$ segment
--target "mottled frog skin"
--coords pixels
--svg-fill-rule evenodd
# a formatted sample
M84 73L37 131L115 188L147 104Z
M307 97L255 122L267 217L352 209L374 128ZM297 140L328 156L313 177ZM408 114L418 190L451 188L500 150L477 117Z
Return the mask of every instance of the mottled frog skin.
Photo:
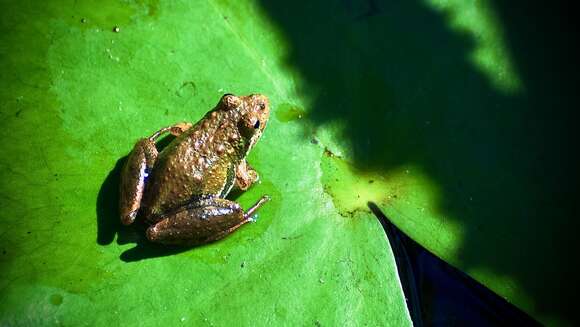
M208 112L197 124L181 123L159 130L151 136L138 141L129 155L121 175L120 198L121 222L126 225L133 223L139 213L150 226L147 230L147 238L151 241L165 244L186 245L198 245L221 239L251 220L256 210L269 200L266 194L254 205L245 212L238 203L224 199L234 187L244 191L258 180L258 175L246 161L246 156L260 138L267 124L269 116L268 99L262 95L237 96L225 94L215 108ZM177 137L158 153L155 142L160 136L169 132Z

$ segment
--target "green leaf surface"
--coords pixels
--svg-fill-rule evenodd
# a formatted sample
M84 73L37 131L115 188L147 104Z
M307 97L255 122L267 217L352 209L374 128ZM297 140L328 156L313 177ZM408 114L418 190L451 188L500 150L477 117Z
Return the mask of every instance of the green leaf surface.
M0 121L3 144L0 148L0 223L0 324L17 325L308 325L411 325L392 253L380 224L367 208L367 201L375 201L399 227L424 246L546 324L567 324L573 311L567 299L567 261L563 253L572 239L565 173L568 159L560 153L569 131L564 109L572 103L570 90L550 78L562 67L546 52L527 55L528 44L519 37L529 22L506 23L507 9L488 1L411 1L398 4L380 1L291 2L262 0L230 1L2 0L0 11ZM119 167L137 139L178 121L196 122L225 93L262 93L270 97L272 113L266 133L247 159L261 175L261 182L236 199L246 208L266 193L273 199L259 211L259 220L221 241L193 249L173 249L144 243L141 229L120 226L117 214ZM536 34L538 43L550 41L548 32ZM560 113L546 123L547 108ZM553 66L537 68L547 60Z
M378 222L369 215L348 219L338 215L320 180L323 148L304 137L302 124L292 121L281 122L274 117L286 103L303 107L303 99L293 91L297 82L290 71L283 67L284 43L255 2L228 5L211 2L132 3L115 1L27 3L19 1L7 5L2 18L4 87L2 91L3 136L12 140L2 148L2 234L1 317L2 323L32 325L170 325L182 323L189 325L317 324L328 325L373 323L406 325L410 323L389 246ZM125 156L138 138L176 121L196 121L227 92L236 94L263 93L270 97L274 113L265 135L248 159L261 174L263 182L237 199L246 208L264 193L273 199L259 214L259 220L220 242L187 251L174 251L137 242L139 230L118 227L116 210L118 174L117 160Z

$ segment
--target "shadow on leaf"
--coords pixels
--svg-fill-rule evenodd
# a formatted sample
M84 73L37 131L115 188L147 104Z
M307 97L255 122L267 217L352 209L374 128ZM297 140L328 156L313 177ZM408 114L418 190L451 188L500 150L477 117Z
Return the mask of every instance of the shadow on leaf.
M408 165L418 166L436 186L439 192L437 207L442 219L452 219L462 227L463 235L456 263L464 270L479 269L510 279L534 300L536 315L574 316L574 295L566 281L574 279L568 268L570 260L568 253L579 224L574 219L572 175L576 175L577 166L571 159L573 120L570 109L579 107L573 87L576 75L567 73L570 62L574 62L568 38L561 36L557 27L541 31L543 11L553 12L543 4L503 5L497 9L508 35L507 54L510 49L515 76L507 76L500 63L494 62L491 68L479 64L474 54L486 49L481 37L452 26L465 8L452 1L445 11L428 6L432 1L413 1L346 0L325 2L260 1L264 9L289 42L288 64L297 69L305 82L298 92L314 100L307 118L316 125L326 125L338 121L342 127L337 137L351 147L353 163L359 170L387 173ZM519 92L494 85L493 78L504 78L511 82L522 81ZM493 12L495 2L489 1L481 11ZM560 17L556 15L548 21L558 25ZM479 31L492 33L484 24ZM538 282L547 278L550 286ZM420 226L421 217L413 217Z
M108 245L112 243L117 235L117 244L122 245L124 244L135 243L135 247L125 251L121 254L120 259L125 262L131 262L151 258L167 256L189 250L189 248L179 247L172 247L149 242L145 237L146 225L138 219L135 223L130 226L123 226L120 221L119 206L119 189L121 172L127 158L126 156L117 161L115 167L111 170L101 186L97 199L97 243L100 245ZM158 142L158 146L163 147L169 143L171 139L167 137Z

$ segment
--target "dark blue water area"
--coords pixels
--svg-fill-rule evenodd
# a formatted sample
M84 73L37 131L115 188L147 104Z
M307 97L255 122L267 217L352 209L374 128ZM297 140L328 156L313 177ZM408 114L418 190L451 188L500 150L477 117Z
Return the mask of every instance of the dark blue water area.
M369 203L369 207L381 223L386 233L395 256L398 271L410 314L415 326L542 326L536 320L464 273L446 263L414 241L395 226L379 208L373 203Z

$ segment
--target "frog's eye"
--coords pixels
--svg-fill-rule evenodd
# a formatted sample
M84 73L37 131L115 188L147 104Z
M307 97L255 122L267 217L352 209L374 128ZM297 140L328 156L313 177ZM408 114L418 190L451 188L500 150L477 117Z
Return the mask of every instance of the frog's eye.
M260 127L260 122L258 119L254 125L254 128L257 129Z
M265 108L265 104L261 102L258 104L258 106L260 110L264 110Z

